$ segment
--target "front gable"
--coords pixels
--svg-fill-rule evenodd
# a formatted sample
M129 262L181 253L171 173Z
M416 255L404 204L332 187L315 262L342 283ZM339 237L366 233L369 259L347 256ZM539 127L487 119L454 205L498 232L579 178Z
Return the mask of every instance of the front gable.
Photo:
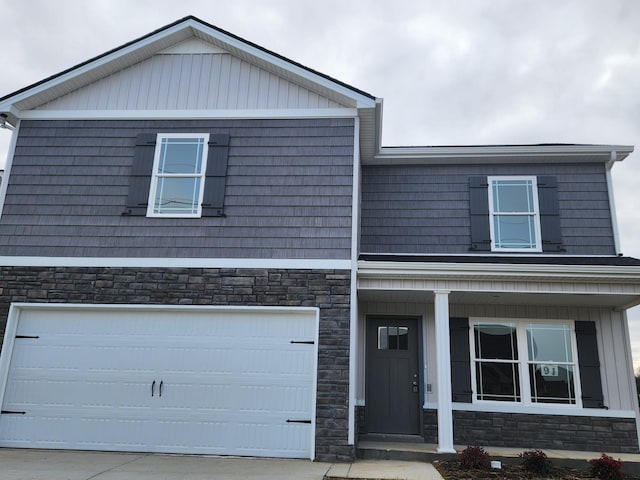
M379 147L382 101L367 93L295 62L196 18L189 16L142 37L32 85L0 98L0 113L14 126L18 120L61 120L76 119L91 120L152 119L273 118L359 118L359 151L362 159L372 159Z
M187 17L177 22L0 99L0 111L6 112L10 120L28 117L25 113L34 110L77 109L122 108L136 110L142 105L165 108L188 108L193 104L183 99L174 104L164 104L153 95L178 93L173 89L187 87L191 94L210 95L203 104L197 104L198 109L215 108L229 104L219 97L230 82L236 82L239 95L257 94L271 99L271 103L262 104L254 98L231 108L251 108L251 104L258 107L313 108L374 108L376 103L375 97L299 64L193 17ZM147 76L160 76L159 85L145 84ZM284 99L282 91L300 90L295 101L290 93ZM136 88L145 87L160 89L147 92ZM319 101L307 101L306 96ZM217 87L218 91L211 95L212 90ZM144 99L146 93L153 98ZM114 96L116 87L120 88Z
M318 93L320 89L313 85L307 86L236 56L203 40L192 38L160 51L149 58L78 89L31 108L38 111L93 110L126 110L228 110L297 109L348 109L354 106L350 99L344 99L330 92Z
M250 109L259 108L288 109L323 108L355 109L371 109L376 107L376 98L355 88L299 64L193 17L187 17L177 22L0 99L0 112L6 113L10 122L22 118L49 118L51 114L33 113L39 111L89 110L194 109ZM169 103L163 96L173 98Z

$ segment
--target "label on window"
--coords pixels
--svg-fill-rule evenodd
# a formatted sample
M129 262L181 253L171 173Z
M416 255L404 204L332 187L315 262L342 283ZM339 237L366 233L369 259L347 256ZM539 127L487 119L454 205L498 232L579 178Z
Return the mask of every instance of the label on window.
M540 374L544 377L557 377L558 375L558 366L556 365L542 365L538 367Z

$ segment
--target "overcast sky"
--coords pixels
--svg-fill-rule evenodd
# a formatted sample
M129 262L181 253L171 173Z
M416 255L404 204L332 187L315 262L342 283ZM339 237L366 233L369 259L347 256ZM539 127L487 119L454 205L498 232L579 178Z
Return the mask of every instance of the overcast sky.
M190 14L289 58L384 99L383 145L446 145L542 143L591 143L636 145L638 151L612 169L623 254L640 258L640 12L640 0L179 0L0 0L1 35L0 60L0 97L148 33ZM640 366L640 306L630 312L635 363ZM4 164L10 136L6 130L0 130L0 166Z

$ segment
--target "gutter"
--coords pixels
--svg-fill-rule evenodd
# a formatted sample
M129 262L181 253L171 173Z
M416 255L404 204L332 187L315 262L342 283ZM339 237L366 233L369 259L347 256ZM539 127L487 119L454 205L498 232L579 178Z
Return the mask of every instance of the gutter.
M544 265L536 265L482 264L409 262L358 261L358 278L399 278L406 279L426 277L449 278L512 279L544 279L548 281L564 281L571 279L582 281L621 283L640 283L640 266L620 266Z

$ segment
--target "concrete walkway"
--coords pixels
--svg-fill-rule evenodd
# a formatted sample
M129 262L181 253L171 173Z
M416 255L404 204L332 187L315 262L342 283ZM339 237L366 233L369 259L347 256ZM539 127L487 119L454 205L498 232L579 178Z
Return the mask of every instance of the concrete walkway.
M13 449L0 449L0 480L199 480L277 480L371 479L441 480L441 477L432 465L422 462L383 461L378 460L358 461L352 464L337 464L313 462L306 460L272 459L167 455L124 453Z

